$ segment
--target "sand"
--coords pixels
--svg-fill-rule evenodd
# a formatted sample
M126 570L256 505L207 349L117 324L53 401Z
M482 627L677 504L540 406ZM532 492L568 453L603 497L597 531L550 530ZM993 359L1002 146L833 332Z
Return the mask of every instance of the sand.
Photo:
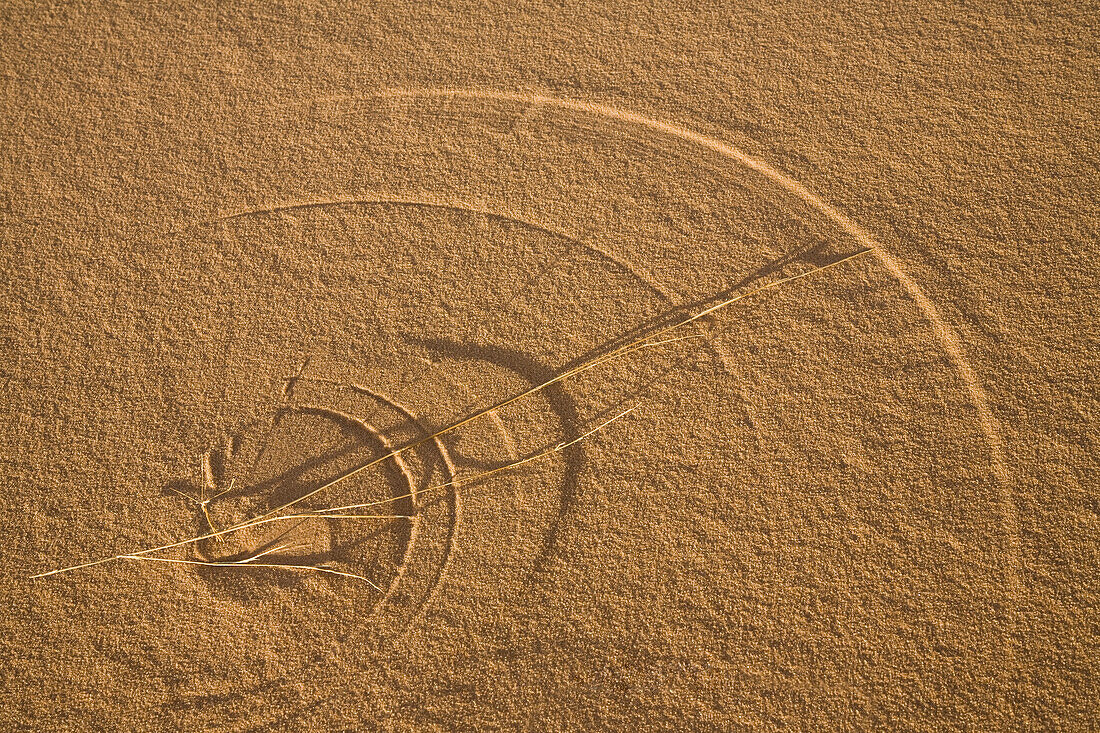
M1098 726L1097 274L1097 41L1085 9L781 3L718 11L681 4L564 8L552 3L353 8L303 3L243 7L16 3L2 9L3 363L0 367L3 531L1 728L13 730L1087 730ZM352 506L370 518L280 520L146 555L185 563L128 558L32 580L37 573L189 539L257 517ZM638 339L652 345L597 362Z

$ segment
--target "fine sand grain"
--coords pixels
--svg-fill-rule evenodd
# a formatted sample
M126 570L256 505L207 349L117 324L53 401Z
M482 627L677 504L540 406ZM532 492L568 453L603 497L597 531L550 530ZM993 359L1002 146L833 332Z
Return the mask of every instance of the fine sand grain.
M1097 448L1097 61L1095 22L1082 10L775 4L710 12L686 3L570 9L549 4L345 8L311 3L238 7L21 3L0 9L4 358L0 373L4 569L1 728L16 730L1088 730L1100 725Z

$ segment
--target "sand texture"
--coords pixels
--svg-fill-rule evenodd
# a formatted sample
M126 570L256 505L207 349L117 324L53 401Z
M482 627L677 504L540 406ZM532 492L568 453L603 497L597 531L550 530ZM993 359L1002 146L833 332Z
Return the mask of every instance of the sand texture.
M1 340L0 729L45 731L856 730L1096 730L1100 725L1100 497L1097 473L1098 62L1097 17L1085 7L771 3L701 10L696 3L593 4L587 9L524 2L419 5L6 3L0 10ZM34 575L108 557L105 562L33 579Z

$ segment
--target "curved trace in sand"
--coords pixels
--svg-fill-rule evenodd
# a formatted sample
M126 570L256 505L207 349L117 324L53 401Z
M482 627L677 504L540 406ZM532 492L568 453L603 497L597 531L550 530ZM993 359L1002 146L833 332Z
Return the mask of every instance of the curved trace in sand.
M526 219L504 212L493 210L470 202L460 201L447 202L396 196L379 196L368 198L358 197L336 198L285 203L271 206L240 210L223 214L204 223L210 224L224 222L257 215L317 209L345 205L382 205L420 207L430 207L480 215L484 217L517 223L556 237L579 243L577 237L546 224Z
M707 149L761 175L832 220L861 245L872 250L878 260L925 314L937 338L963 382L989 447L991 470L1000 488L1002 519L1009 542L1009 583L1014 594L1019 592L1017 572L1020 562L1019 532L1016 508L1010 485L1010 475L997 422L991 411L985 392L963 349L960 339L919 285L905 271L901 264L858 224L800 183L760 160L729 144L679 125L606 104L526 93L458 88L454 89L394 89L360 95L356 98L460 98L519 103L534 107L545 106L587 114L653 130ZM340 101L348 96L322 98L311 102ZM526 222L557 234L552 227Z
M979 379L963 350L961 340L920 286L907 274L901 264L858 224L800 183L767 164L728 144L681 126L608 105L576 100L560 99L543 95L493 91L452 89L428 90L399 90L381 93L377 96L400 97L464 97L516 102L532 105L544 105L593 115L654 130L705 148L758 173L832 220L862 246L870 249L881 264L898 282L926 316L938 341L945 351L963 382L972 403L989 448L991 469L998 487L1002 524L1006 540L1005 579L1010 597L1017 605L1021 596L1020 578L1021 554L1018 517L999 428ZM1005 645L1011 666L1015 664L1015 646L1008 634ZM1015 625L1013 619L1009 619L1010 627Z
M347 95L311 100L310 103L333 102L351 98L408 99L449 98L509 102L537 107L542 106L576 112L648 129L696 145L757 173L833 221L862 246L871 249L880 263L925 314L937 339L957 372L975 409L980 426L989 447L991 470L998 485L1002 524L1007 539L1005 577L1012 598L1018 599L1020 594L1019 571L1021 556L1017 512L1010 484L1011 480L998 425L977 375L964 352L961 340L915 280L906 273L900 262L884 249L870 234L851 219L800 183L760 160L729 144L679 125L606 104L526 93L470 89L393 89L351 96Z

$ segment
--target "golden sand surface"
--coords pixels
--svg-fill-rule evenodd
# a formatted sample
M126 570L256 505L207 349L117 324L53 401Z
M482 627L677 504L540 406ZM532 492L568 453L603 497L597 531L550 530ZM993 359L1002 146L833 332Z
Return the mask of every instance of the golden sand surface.
M1097 443L1098 44L1095 18L1084 5L777 3L701 8L690 2L573 5L545 2L448 4L7 3L0 9L3 323L0 381L3 544L0 729L52 731L609 730L1090 730L1100 726Z

